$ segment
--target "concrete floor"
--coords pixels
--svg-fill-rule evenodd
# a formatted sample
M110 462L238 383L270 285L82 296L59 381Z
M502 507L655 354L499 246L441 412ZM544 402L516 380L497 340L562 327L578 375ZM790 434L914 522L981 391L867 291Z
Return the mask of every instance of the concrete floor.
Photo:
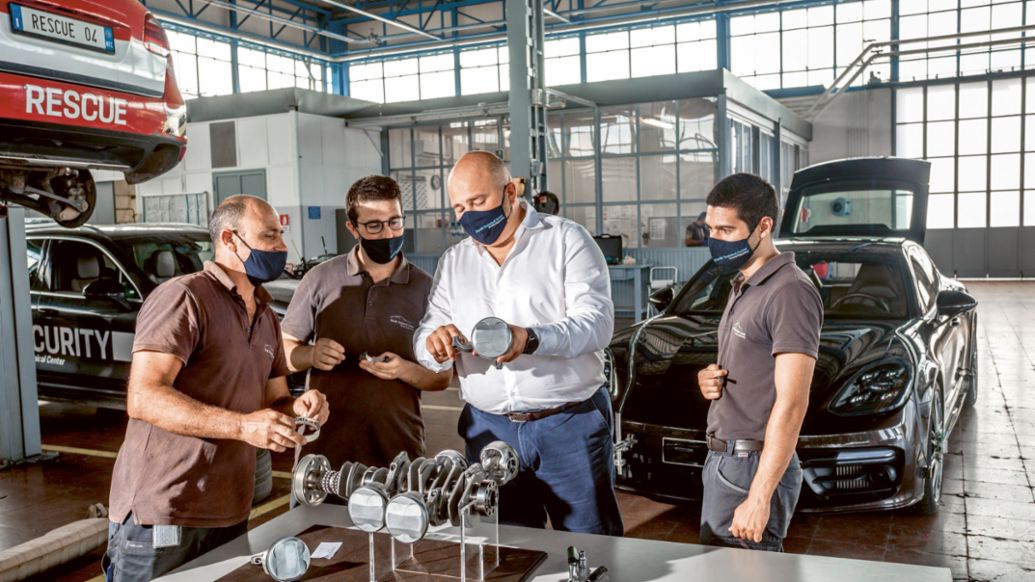
M922 517L908 510L864 514L794 517L785 546L789 552L950 567L957 580L1035 581L1035 327L1035 283L977 282L968 285L979 300L980 394L976 408L965 412L953 433L945 470L944 505L936 517ZM123 437L125 422L123 413L47 403L41 407L44 444L52 450L62 450L57 459L0 471L0 551L27 540L86 515L89 504L107 501L109 481L115 454ZM622 493L620 499L628 536L696 543L699 506L676 506ZM429 451L462 446L455 430L460 398L454 389L424 398ZM38 578L49 582L91 580L99 575L100 550ZM275 478L274 494L252 513L257 525L286 510L287 479ZM274 469L289 471L291 456L275 455Z

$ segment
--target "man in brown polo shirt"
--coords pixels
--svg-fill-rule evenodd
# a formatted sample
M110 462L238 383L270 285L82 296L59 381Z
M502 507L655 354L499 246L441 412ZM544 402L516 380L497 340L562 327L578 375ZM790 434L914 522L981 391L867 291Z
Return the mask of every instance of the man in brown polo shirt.
M287 255L276 211L261 199L239 195L225 200L214 212L209 225L215 251L214 262L206 262L203 271L169 280L152 292L139 312L127 396L128 428L115 465L111 489L109 539L105 569L110 580L150 580L246 532L254 485L255 446L280 452L304 442L295 429L295 416L307 416L323 423L329 415L324 395L313 390L294 400L289 394L285 378L288 372L277 320L269 306L270 296L260 285L280 275Z
M414 362L412 335L425 313L432 277L406 261L402 253L405 232L399 185L391 178L371 175L355 182L346 195L349 232L360 241L347 255L336 257L310 270L297 288L282 323L285 349L292 372L310 369L310 386L326 393L329 402L335 409L335 419L321 431L321 438L305 447L305 452L323 454L336 466L350 460L370 465L387 466L400 451L405 451L413 458L424 455L424 429L420 406L420 391L446 389L453 371L435 373Z
M802 473L795 448L807 406L823 318L822 298L807 276L796 266L793 253L780 253L773 243L773 229L778 213L777 197L771 185L755 175L735 174L719 182L707 197L708 246L717 265L739 271L734 278L732 291L720 324L718 361L700 372L698 380L704 397L711 400L707 428L709 452L702 474L704 488L701 523L701 542L780 552L800 492Z

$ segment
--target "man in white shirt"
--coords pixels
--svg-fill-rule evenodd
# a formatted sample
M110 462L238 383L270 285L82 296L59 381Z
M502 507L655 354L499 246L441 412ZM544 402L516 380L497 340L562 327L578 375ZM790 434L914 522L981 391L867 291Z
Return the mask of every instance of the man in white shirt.
M470 237L447 249L440 259L426 314L415 335L414 353L420 363L437 372L455 365L466 404L457 427L466 441L468 458L476 459L485 445L497 439L511 444L519 454L523 472L502 490L500 509L503 523L545 528L547 515L555 529L621 536L623 528L614 489L614 480L611 401L605 386L602 353L613 333L614 315L606 262L591 236L581 225L560 217L539 215L518 193L503 162L492 153L477 151L464 155L452 169L447 189L458 221ZM514 338L508 351L494 361L453 348L453 337L469 337L476 323L492 315L509 323Z

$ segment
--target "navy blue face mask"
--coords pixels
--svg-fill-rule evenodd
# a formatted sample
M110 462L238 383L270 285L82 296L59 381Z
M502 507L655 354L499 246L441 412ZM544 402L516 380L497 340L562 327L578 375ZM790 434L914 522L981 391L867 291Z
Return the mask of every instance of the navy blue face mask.
M367 257L377 264L386 264L392 261L402 251L405 239L405 235L401 235L396 237L379 239L371 239L361 238L360 243L363 250Z
M748 262L756 249L760 246L761 240L753 249L749 243L750 233L747 238L736 241L726 241L718 239L712 236L707 239L707 243L713 261L720 267L738 269Z
M275 280L280 277L285 268L288 255L287 251L265 251L252 248L237 232L233 231L238 238L251 252L247 260L243 261L247 277L252 284L257 286Z
M506 197L505 189L503 199L498 207L486 211L466 210L458 221L467 234L483 245L490 245L496 242L502 234L506 227L508 217L503 208Z

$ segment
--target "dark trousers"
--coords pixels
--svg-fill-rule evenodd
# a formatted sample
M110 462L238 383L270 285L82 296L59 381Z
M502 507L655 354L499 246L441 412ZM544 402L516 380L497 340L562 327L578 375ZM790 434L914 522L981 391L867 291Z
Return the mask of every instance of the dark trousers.
M197 528L183 527L179 545L171 547L153 548L153 525L138 525L131 513L123 524L109 522L108 547L103 561L107 582L146 582L163 575L178 567L247 532L247 520L233 526L218 528Z
M482 449L492 441L501 440L515 448L521 463L520 475L500 489L500 522L512 525L545 528L548 516L553 527L558 530L619 536L623 534L623 526L614 487L615 475L613 460L613 420L609 393L603 389L571 410L530 422L514 422L505 416L487 413L469 405L465 406L458 424L458 432L466 441L468 460L477 462Z
M772 497L769 520L760 543L734 538L729 531L735 510L747 498L750 487L758 468L760 453L723 453L709 451L702 473L703 489L700 541L704 544L782 552L784 540L800 493L802 482L802 472L797 455L793 456Z

